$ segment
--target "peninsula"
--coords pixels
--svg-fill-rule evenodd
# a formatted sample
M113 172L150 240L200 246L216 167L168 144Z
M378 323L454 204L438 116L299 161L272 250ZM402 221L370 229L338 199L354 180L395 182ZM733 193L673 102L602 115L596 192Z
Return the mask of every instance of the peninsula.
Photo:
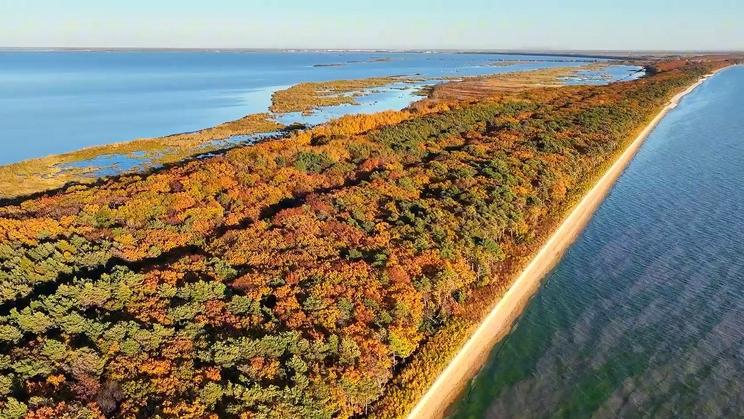
M5 416L60 417L67 415L120 416L372 417L430 416L438 414L478 367L491 344L505 332L539 281L582 227L651 128L671 105L709 73L738 62L736 58L688 57L649 63L645 78L599 86L568 86L485 78L448 83L431 91L428 97L404 110L346 117L283 137L142 173L131 173L88 184L61 185L58 189L7 202L0 207L0 412Z

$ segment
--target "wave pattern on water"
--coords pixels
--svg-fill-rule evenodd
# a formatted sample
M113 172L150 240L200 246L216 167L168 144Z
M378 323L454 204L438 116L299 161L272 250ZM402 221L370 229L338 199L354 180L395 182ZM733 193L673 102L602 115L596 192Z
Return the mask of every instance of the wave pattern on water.
M744 121L739 114L744 107L744 67L735 67L721 72L688 96L657 127L584 232L535 297L510 335L495 347L485 367L452 410L452 417L737 417L744 411L744 212Z

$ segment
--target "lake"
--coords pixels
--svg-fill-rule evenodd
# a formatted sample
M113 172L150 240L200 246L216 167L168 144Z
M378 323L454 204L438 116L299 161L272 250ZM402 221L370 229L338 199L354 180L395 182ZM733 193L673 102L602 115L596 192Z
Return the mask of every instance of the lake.
M253 113L266 112L273 92L303 81L320 81L402 75L432 78L469 76L561 66L578 66L595 60L585 58L487 54L429 53L306 52L170 51L0 51L0 124L4 128L0 144L0 164L76 150L88 146L197 130ZM402 108L418 98L415 94L417 87L378 89L361 98L361 106L334 107L312 116L286 115L279 118L282 123L301 122L315 124L350 113L367 112ZM633 77L638 67L616 65L598 82Z
M744 66L725 69L682 100L658 125L585 230L535 296L510 334L493 350L485 366L450 411L452 418L511 417L529 418L546 417L741 417L744 406L744 197Z

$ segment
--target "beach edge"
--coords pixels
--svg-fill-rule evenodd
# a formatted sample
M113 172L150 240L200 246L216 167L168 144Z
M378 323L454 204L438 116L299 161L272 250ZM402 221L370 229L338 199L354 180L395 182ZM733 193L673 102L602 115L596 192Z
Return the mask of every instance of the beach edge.
M545 277L557 264L565 253L582 232L647 138L665 116L678 105L681 100L717 73L729 67L724 67L707 74L681 92L676 94L637 135L626 147L605 172L571 209L558 226L512 282L505 294L497 301L467 340L455 354L444 369L406 417L410 419L443 417L448 407L454 402L461 391L482 366L494 345L507 335L529 301L540 287Z

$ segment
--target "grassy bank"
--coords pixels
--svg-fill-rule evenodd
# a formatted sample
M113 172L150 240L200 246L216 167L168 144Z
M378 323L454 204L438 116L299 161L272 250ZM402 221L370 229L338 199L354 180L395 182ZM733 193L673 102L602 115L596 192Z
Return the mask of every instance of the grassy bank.
M72 166L101 156L129 156L140 155L147 159L148 166L156 166L176 162L198 154L209 152L221 148L211 142L239 135L247 135L275 131L284 127L280 124L274 121L269 114L255 114L199 131L154 138L144 138L131 141L91 147L64 154L54 155L20 162L0 167L0 199L28 195L62 187L69 183L90 183L98 178L90 175L98 169L92 162L89 166Z

